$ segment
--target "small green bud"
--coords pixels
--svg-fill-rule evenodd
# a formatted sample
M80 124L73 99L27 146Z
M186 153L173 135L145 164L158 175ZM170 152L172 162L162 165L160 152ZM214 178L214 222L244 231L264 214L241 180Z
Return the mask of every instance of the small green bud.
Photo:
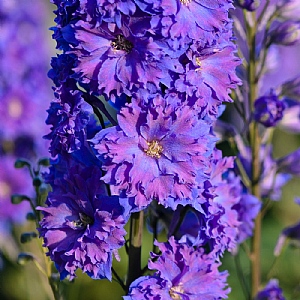
M22 252L24 253L20 253L18 256L18 259L17 260L18 264L22 265L26 265L25 264L34 260L34 256L30 253L28 253Z
M38 177L35 177L33 180L33 186L38 187L42 184L42 180Z
M30 201L30 198L28 196L24 195L17 194L13 194L11 197L11 203L14 204L18 204L22 202L23 201Z
M29 212L28 214L27 212L26 219L29 221L35 221L36 219L36 217L34 213L33 212Z
M46 166L50 166L50 159L48 158L41 158L40 160L39 158L38 165L44 166L48 167Z
M37 233L35 232L24 232L26 233L22 233L20 239L21 243L25 243L30 242L33 238L37 238Z
M21 158L23 159L19 158L21 159L17 159L14 166L16 167L14 168L21 168L25 167L25 166L30 168L31 166L30 162L28 160Z

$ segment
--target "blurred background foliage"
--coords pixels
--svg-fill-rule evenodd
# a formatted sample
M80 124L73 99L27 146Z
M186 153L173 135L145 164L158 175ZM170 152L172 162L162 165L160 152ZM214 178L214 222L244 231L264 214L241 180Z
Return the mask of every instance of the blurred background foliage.
M285 247L283 253L275 259L273 251L280 233L284 228L300 221L300 206L294 203L294 198L300 195L300 178L293 179L284 187L281 201L273 202L263 221L262 244L262 278L264 285L271 278L278 278L287 300L300 299L300 249L295 246ZM52 293L45 276L37 268L33 262L22 265L17 264L15 255L9 256L2 252L0 267L0 300L44 300L53 299ZM87 300L91 299L114 300L121 299L123 292L118 283L105 280L93 280L79 271L77 279L73 282L63 281L62 286L67 299L73 300L82 299ZM250 265L245 250L250 244L248 240L245 247L240 247L239 254L235 256L229 253L224 254L222 270L228 270L230 274L228 280L229 286L233 289L228 299L233 300L245 299L241 285L242 280L248 281L250 274ZM24 225L14 225L12 232L12 236L20 252L33 252L39 262L43 266L44 256L41 250L41 240L35 239L29 243L21 244L20 239L21 232L35 231L34 222L27 221ZM276 129L273 136L274 156L276 158L287 154L300 146L300 136L292 134ZM51 38L52 31L47 30L52 24L54 6L48 4L48 13L45 17L45 38L51 50L55 56L55 45ZM152 246L152 236L145 228L143 240L143 261L142 265L146 265ZM121 262L114 261L114 268L123 279L126 275L127 261L124 247L120 250ZM0 236L3 240L7 237ZM50 67L50 56L48 66ZM241 277L241 272L245 278Z

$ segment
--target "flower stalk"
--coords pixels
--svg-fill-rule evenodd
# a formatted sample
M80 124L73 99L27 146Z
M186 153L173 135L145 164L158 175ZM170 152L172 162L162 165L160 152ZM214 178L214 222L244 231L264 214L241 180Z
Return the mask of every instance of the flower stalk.
M258 93L257 88L257 75L256 42L257 23L256 18L256 11L249 13L252 21L252 25L247 22L247 38L249 50L248 78L249 86L248 98L250 110L250 117L254 109L254 103L257 98ZM261 213L259 213L255 220L255 226L251 244L251 291L252 297L253 299L258 292L261 280L261 268L260 264L261 246ZM252 168L251 189L251 193L259 199L260 199L260 188L259 184L260 170L260 161L259 157L260 139L258 128L258 123L251 121L249 128L249 140L252 151Z
M136 279L142 275L141 261L142 239L144 215L143 210L132 214L130 224L130 235L129 242L128 257L129 261L128 266L128 272L126 285L128 290L131 283Z

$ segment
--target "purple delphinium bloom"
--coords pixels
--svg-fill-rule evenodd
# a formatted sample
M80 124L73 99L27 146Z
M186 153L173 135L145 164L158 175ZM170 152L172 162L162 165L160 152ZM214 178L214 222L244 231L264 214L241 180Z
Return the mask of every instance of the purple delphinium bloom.
M231 1L223 0L219 0L214 2L205 0L206 1L193 0L195 1L175 0L158 0L154 1L144 0L136 0L137 5L144 11L156 16L155 19L159 19L161 24L162 31L163 35L172 39L178 39L186 37L196 40L205 35L207 40L211 42L213 39L216 32L222 31L223 27L229 22L228 14L228 10L233 7ZM155 20L155 24L159 24L159 20Z
M276 279L271 279L262 291L258 292L254 300L285 300L285 298L283 295L282 289L279 286L278 280Z
M191 247L176 242L172 236L167 243L154 242L159 248L162 253L161 255L151 254L153 260L148 263L149 269L157 271L152 275L144 276L139 278L130 285L128 296L123 297L124 300L144 300L142 299L157 300L187 299L194 300L206 300L227 299L227 294L231 291L227 286L226 279L228 275L227 271L219 272L218 269L219 265L211 255L204 254L204 249Z
M186 54L186 58L188 62L186 65L186 73L180 76L180 79L175 82L176 89L180 92L187 92L191 97L191 91L195 92L196 97L207 99L206 102L213 101L208 99L214 98L216 103L215 106L219 105L225 101L229 102L232 101L228 94L229 94L231 88L235 88L236 84L240 84L240 80L235 73L235 68L240 64L240 60L234 55L235 51L235 47L233 44L229 44L224 47L220 45L220 49L217 44L212 47L201 48L194 45L191 48Z
M102 20L108 22L115 22L120 28L122 23L122 15L128 16L133 15L136 10L136 6L134 0L119 0L115 1L105 0L80 0L80 4L82 9L86 11L89 16L86 19L92 23L96 23L100 24Z
M268 95L264 96L258 98L254 103L254 117L255 121L260 123L266 127L273 127L277 125L277 124L283 117L285 107L285 103L283 101L279 100L278 96L272 92Z
M238 222L239 220L240 224L238 227L238 234L236 238L237 245L238 244L240 244L253 235L254 223L254 221L260 211L261 207L261 203L255 196L248 194L244 192L241 196L239 202L232 207L233 209L237 211L238 217Z
M48 248L48 254L55 263L62 280L68 275L70 280L76 277L75 271L79 268L91 277L95 279L106 278L110 280L112 277L111 270L113 255L118 259L118 255L117 250L124 245L125 241L124 237L126 232L123 228L129 217L128 209L121 205L118 196L107 196L104 183L100 181L101 171L98 167L93 166L89 167L85 167L81 164L77 164L70 168L63 178L54 179L53 192L50 192L46 202L47 206L37 208L42 211L44 216L40 224L39 231L44 240L44 246Z
M147 83L151 83L159 87L160 82L166 86L170 86L171 78L170 71L176 72L182 70L177 58L181 54L171 50L165 41L148 33L147 30L150 30L150 24L147 18L131 17L120 29L113 23L102 22L101 26L93 27L85 22L79 21L75 27L75 36L80 44L73 50L77 56L79 61L78 66L74 69L78 74L82 76L82 82L89 83L92 89L102 95L106 95L107 98L118 96L124 93L131 97L133 87L142 88L146 88ZM133 33L135 31L132 27L138 28L138 32Z
M201 206L197 211L190 207L182 221L182 212L187 208L179 207L174 213L173 218L169 227L169 235L174 234L177 239L181 239L194 246L204 246L217 256L221 255L227 250L232 251L236 246L237 236L241 225L238 219L239 216L238 211L232 208L240 202L241 195L239 187L241 187L240 178L233 176L225 176L229 169L233 167L233 157L222 158L222 154L220 150L215 150L211 162L211 166L210 177L204 185L202 196ZM178 222L181 222L180 227L174 232L178 225Z
M100 157L104 162L103 169L107 172L103 178L105 182L115 186L120 192L124 191L128 197L135 197L135 204L141 209L145 207L154 199L164 206L175 208L183 199L191 199L193 190L196 186L196 169L203 170L207 167L209 157L216 139L210 134L210 125L205 121L198 118L196 110L186 105L180 105L174 108L164 102L164 99L156 104L144 105L133 99L131 104L121 109L118 115L118 126L104 129L98 133L92 141Z

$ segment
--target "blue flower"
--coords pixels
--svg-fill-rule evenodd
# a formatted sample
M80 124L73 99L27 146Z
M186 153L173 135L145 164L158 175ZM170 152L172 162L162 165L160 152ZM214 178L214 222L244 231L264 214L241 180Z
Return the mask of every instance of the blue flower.
M100 180L101 174L101 170L96 166L86 167L78 163L72 167L63 176L55 179L52 186L53 190L46 201L47 207L38 207L45 215L40 223L39 231L44 240L44 247L48 247L48 254L55 263L62 280L68 275L70 280L76 277L75 271L79 268L93 278L96 279L106 278L110 280L112 277L111 270L113 255L118 259L118 255L117 250L124 245L126 232L124 228L129 216L129 209L125 208L117 196L107 196L105 186Z
M219 272L218 269L219 265L212 256L204 254L204 249L192 247L176 242L172 236L167 243L155 243L159 248L162 254L158 255L152 254L153 260L148 263L149 268L156 271L153 275L145 276L139 278L130 285L128 296L123 297L124 300L144 300L142 299L157 300L187 299L194 300L209 300L226 299L230 290L227 286L226 279L228 274L227 271Z
M179 105L175 108L165 103L161 96L156 105L152 104L144 105L133 99L131 104L121 109L118 118L119 126L104 129L97 134L93 140L94 146L104 163L103 167L106 173L103 179L106 183L116 186L119 192L125 191L127 197L136 197L135 204L141 209L145 207L154 199L164 206L175 209L178 204L188 204L197 183L196 178L198 169L204 171L208 164L210 155L216 139L210 133L210 124L198 118L197 111L187 105Z

